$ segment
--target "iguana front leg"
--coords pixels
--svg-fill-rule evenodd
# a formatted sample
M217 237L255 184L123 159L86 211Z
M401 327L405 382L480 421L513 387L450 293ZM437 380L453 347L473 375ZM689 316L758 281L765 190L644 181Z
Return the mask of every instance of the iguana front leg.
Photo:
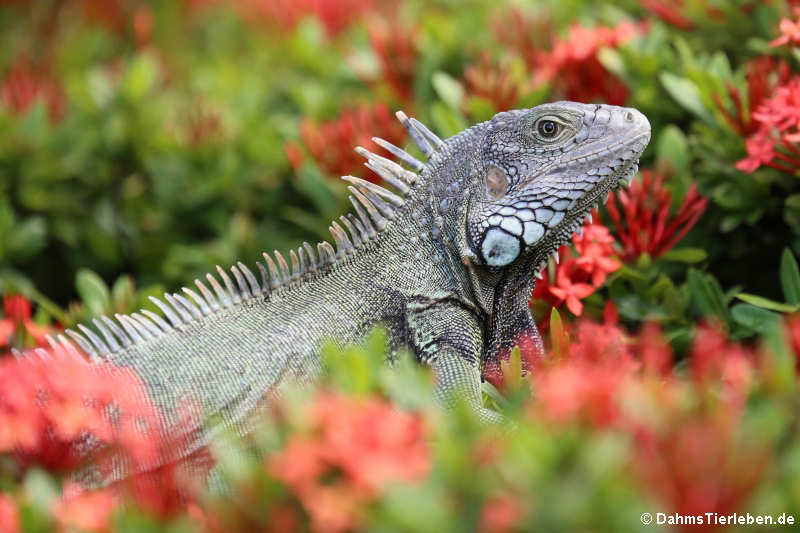
M500 414L483 407L481 391L481 359L484 349L485 334L484 327L476 312L455 299L444 299L412 302L408 306L408 319L412 348L420 361L430 365L434 372L436 380L434 395L436 400L449 407L461 398L474 408L482 420L489 422L502 422L505 418Z

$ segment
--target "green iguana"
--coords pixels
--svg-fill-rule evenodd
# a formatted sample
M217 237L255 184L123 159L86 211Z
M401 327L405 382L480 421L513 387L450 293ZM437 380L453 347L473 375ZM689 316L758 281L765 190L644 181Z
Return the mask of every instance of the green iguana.
M162 415L163 432L176 429L179 403L188 399L198 402L204 413L221 421L225 430L246 433L248 414L284 380L309 380L323 372L318 353L322 342L356 343L376 324L387 328L391 349L407 348L435 372L437 396L444 399L459 388L486 420L500 416L481 407L481 367L525 337L541 352L543 346L528 305L535 278L558 247L568 241L596 204L635 175L639 157L650 140L650 123L637 109L562 102L502 113L443 141L417 120L396 114L428 161L423 163L400 148L376 137L374 141L405 166L357 146L356 151L367 159L365 165L383 178L394 191L347 175L354 211L329 226L336 248L324 241L313 247L307 243L289 253L288 261L277 251L258 265L259 279L242 262L205 279L155 302L164 317L150 311L94 319L94 329L81 325L50 343L75 351L76 345L92 359L134 369L142 378ZM189 440L163 463L187 456L207 442L210 432L194 427Z

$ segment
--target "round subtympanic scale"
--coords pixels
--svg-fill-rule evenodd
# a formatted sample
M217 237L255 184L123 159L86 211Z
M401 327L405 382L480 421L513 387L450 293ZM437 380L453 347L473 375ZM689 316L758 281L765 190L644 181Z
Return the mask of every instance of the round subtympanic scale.
M519 239L498 228L491 228L485 235L481 248L482 255L487 264L491 266L505 266L511 263L519 256L520 250L520 244Z

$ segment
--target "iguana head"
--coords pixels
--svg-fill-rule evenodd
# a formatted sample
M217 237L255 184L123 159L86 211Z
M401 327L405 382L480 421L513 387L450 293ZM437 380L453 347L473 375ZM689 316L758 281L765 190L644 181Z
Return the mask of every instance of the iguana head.
M605 200L609 191L626 183L638 169L638 159L650 140L650 124L643 114L635 109L604 105L557 102L523 110L500 113L486 124L477 165L478 183L477 192L470 200L467 213L467 240L472 252L480 262L490 267L504 267L527 255L541 263L570 238L596 204Z

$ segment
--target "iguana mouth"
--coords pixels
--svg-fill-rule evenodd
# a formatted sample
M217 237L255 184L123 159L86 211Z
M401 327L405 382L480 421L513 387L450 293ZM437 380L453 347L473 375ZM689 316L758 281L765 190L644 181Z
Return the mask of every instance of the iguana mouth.
M638 156L623 164L620 168L599 183L590 191L580 199L563 221L550 231L542 242L536 245L534 274L538 276L546 268L548 259L551 255L558 262L558 249L570 241L574 233L579 231L585 222L592 222L591 209L599 209L600 204L605 202L608 192L620 190L625 186L629 185L637 172L639 160ZM633 142L639 141L638 137Z

